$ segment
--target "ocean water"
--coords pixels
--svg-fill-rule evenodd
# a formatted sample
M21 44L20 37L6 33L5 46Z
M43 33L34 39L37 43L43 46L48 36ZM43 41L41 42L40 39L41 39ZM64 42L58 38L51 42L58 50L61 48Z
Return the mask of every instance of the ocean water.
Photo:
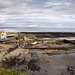
M0 27L0 32L4 31L7 32L75 32L75 28L51 28L39 27Z

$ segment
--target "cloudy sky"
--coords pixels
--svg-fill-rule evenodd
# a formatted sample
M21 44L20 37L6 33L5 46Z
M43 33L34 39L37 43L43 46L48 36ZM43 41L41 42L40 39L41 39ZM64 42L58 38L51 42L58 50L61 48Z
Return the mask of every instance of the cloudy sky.
M75 0L0 0L0 27L46 27L50 28L48 27L53 28L75 28Z

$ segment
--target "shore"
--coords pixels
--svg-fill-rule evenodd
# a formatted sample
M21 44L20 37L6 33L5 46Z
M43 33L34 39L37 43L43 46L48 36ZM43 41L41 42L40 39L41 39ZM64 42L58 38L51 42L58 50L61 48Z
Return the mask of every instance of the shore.
M75 75L75 52L74 54L75 50L70 51L72 52L68 51L52 51L54 50L50 51L45 51L41 50L35 51L37 50L31 50L19 48L15 48L14 50L13 48L11 52L9 48L9 50L1 50L0 48L0 66L8 69L17 70L23 72L21 73L26 73L28 75Z
M38 34L34 33L19 33L19 35L18 37L18 33L8 33L9 37L8 36L8 40L2 41L4 42L0 44L0 67L11 70L15 70L19 71L28 75L75 75L75 34L73 33L36 33ZM10 37L11 34L15 35L16 34L17 36Z

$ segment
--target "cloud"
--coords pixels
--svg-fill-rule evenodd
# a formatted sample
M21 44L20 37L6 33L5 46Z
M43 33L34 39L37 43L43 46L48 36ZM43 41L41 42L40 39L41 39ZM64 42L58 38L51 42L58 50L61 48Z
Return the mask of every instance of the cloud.
M75 27L74 23L75 25L75 1L73 0L0 0L0 27L44 27L57 28L61 28L59 27L63 28L61 27L66 28Z

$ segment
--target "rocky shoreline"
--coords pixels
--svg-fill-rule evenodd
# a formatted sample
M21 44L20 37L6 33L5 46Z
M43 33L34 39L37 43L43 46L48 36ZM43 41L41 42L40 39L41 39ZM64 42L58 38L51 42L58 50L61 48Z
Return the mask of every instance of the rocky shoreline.
M12 70L16 70L26 74L29 75L75 75L75 40L73 40L59 39L62 37L67 37L73 39L70 37L74 37L75 35L74 33L36 33L38 34L34 33L19 33L22 34L16 37L13 37L13 39L11 39L8 41L3 42L3 44L0 44L0 67ZM56 37L60 37L60 38L56 39ZM48 38L45 38L46 37Z
M74 62L75 58L75 54L74 54L75 50L73 49L74 50L65 51L67 50L62 51L61 49L61 51L57 50L58 51L54 50L56 51L51 50L53 51L41 50L33 50L18 48L10 48L6 50L4 50L0 49L0 67L6 68L7 69L11 69L15 70L20 71L27 74L28 75L75 75L75 64ZM72 53L73 55L71 55Z

